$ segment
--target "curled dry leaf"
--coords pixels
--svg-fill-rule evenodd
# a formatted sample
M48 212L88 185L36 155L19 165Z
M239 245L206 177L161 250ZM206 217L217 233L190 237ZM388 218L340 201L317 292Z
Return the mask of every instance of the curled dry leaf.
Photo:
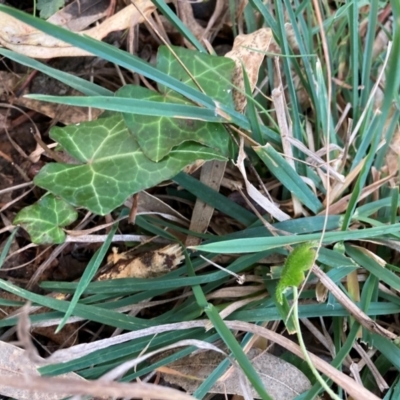
M57 57L90 56L91 54L48 35L0 11L0 45L30 57L47 59ZM143 18L137 7L147 16L155 10L154 4L149 0L136 0L135 7L131 4L96 27L79 32L100 40L113 31L122 30L143 22ZM67 125L78 123L88 120L88 114L87 109L43 102L19 96L13 100L14 104L26 107L58 120ZM60 25L72 30L81 29L104 15L105 10L100 9L101 3L89 4L87 9L81 0L78 6L79 18L76 17L77 9L76 1L52 16L48 21L56 25ZM95 119L103 112L98 109L91 109L91 118ZM69 95L77 95L78 91L72 91ZM42 83L41 87L46 87L46 84ZM43 76L41 79L49 79Z
M216 1L213 13L209 19L205 28L197 22L193 8L193 4L196 5L196 2L185 0L179 0L177 3L178 13L181 20L191 31L199 41L212 41L213 32L218 30L217 26L223 24L224 19L224 15L228 7L228 2L225 0L216 0ZM184 38L185 43L188 48L193 48L193 45ZM174 26L172 29L175 30Z
M177 267L182 261L184 257L180 246L176 244L172 245L169 245L161 249L148 252L134 258L130 257L128 252L118 254L116 248L113 248L113 253L108 258L108 262L112 262L114 264L114 268L110 271L99 276L98 280L102 280L126 278L150 278L159 276L168 273Z
M244 35L238 35L235 39L233 49L224 56L230 58L235 62L236 66L232 82L240 91L244 92L243 66L246 69L252 91L254 89L258 79L259 71L262 62L265 56L265 53L269 51L270 46L274 44L272 32L270 28L262 28L250 34ZM234 90L233 94L236 111L243 112L247 103L247 97L237 90Z

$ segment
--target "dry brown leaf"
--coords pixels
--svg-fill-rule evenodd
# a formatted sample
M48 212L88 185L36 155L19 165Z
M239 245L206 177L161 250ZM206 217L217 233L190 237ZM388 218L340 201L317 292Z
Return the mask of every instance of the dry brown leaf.
M295 170L296 170L293 154L293 150L290 141L293 137L292 125L288 119L287 107L284 94L283 83L282 84L280 73L277 73L277 86L272 91L272 99L276 115L281 137L283 152L289 165ZM303 208L301 203L293 193L291 193L293 211L293 215L296 217L300 215L308 215ZM279 66L277 59L275 60L277 65L277 70Z
M236 66L233 76L232 84L243 92L244 92L244 85L242 65L245 67L249 80L251 88L253 91L258 79L260 66L265 56L265 53L269 51L271 46L277 47L273 40L272 32L270 28L262 28L250 34L244 35L238 35L235 39L233 49L224 56L230 58L235 62ZM243 112L247 103L247 97L237 90L233 90L233 95L236 111Z
M47 58L81 56L88 56L92 54L50 36L0 11L0 45L30 57L37 58ZM125 29L143 22L144 20L141 13L137 10L138 7L145 16L150 15L156 8L150 0L135 0L135 6L129 5L96 27L80 32L93 38L100 40L111 32Z
M327 299L329 292L327 288L320 282L317 282L315 291L317 303L325 303Z
M211 32L213 30L217 31L218 26L222 24L224 19L223 16L224 13L228 7L227 0L216 0L215 7L213 13L209 19L205 28L198 23L194 15L192 4L193 2L189 0L179 0L176 1L179 17L186 26L200 42L205 40L210 42L213 35ZM185 45L189 48L194 48L192 44L188 40L184 39ZM177 29L173 28L174 32Z
M90 56L91 54L87 52L52 37L0 11L0 45L33 58L51 58L69 56ZM79 32L100 40L111 32L125 29L140 23L144 20L137 7L146 15L150 15L156 8L150 0L136 0L136 7L130 5L92 29ZM46 103L21 96L13 99L13 103L41 113L49 117L54 118L67 125L78 123L88 120L87 108L74 107L63 105ZM87 4L80 1L78 5L79 18L76 19L77 5L70 5L54 15L48 21L56 24L62 25L70 29L81 29L104 15L104 11L99 10L100 4L96 3L97 11L93 7L93 2ZM98 109L91 109L91 118L96 119L103 111ZM72 91L68 95L78 95L78 91ZM41 87L49 87L46 83Z
M183 169L183 172L190 175L197 171L200 168L205 164L205 161L203 160L198 160L187 166Z
M358 201L360 201L372 194L378 192L379 188L389 181L395 177L396 171L390 174L382 179L367 186L363 188ZM345 211L352 195L352 193L348 193L350 194L344 196L340 198L337 202L330 205L329 210L330 215L337 215ZM316 215L324 215L325 211L324 209L323 211ZM359 172L358 165L353 171ZM352 175L352 170L348 176ZM363 165L364 161L359 164ZM355 173L354 178L357 176ZM345 184L347 180L347 176L345 182Z
M37 370L38 366L27 358L25 350L19 348L15 346L2 341L0 341L0 375L3 377L14 377L19 378L23 382L26 375L36 376L40 376ZM67 394L56 394L37 392L32 392L21 388L19 389L11 388L4 386L4 384L0 383L0 394L4 396L8 396L18 400L56 400L65 398ZM83 381L83 378L74 373L69 373L61 377L65 378L69 378L70 380Z
M166 331L175 332L195 328L203 328L210 322L207 320L197 320L193 321L189 321L155 326L141 330L135 331L120 335L116 337L100 341L104 344L99 348L99 342L79 345L75 346L71 349L59 350L52 361L59 360L65 361L75 359L80 357L84 354L88 354L101 348L110 347L108 345L126 342L141 337L168 332ZM379 400L379 398L347 375L333 367L327 362L312 353L309 353L313 363L318 370L326 375L349 394L360 400ZM301 358L304 359L304 355L301 349L298 345L287 338L273 331L260 326L245 322L237 321L224 321L229 329L249 332L262 337L279 345ZM383 331L381 329L374 329L369 323L361 322L366 328L375 332ZM394 334L389 334L389 339L394 339L398 336Z
M158 250L151 251L135 257L129 257L129 252L118 254L116 248L113 248L113 254L108 256L108 262L114 263L114 268L110 271L99 276L97 280L103 280L127 278L150 278L159 276L167 273L173 270L181 263L184 258L181 247L177 244L173 244Z
M249 351L248 357L252 360L253 366L259 374L264 384L266 390L274 400L288 400L296 398L298 395L311 388L311 384L304 374L291 364L280 359L266 352L262 353L257 349L253 349ZM168 365L168 370L159 369L163 374L164 379L168 382L180 386L190 393L193 393L198 387L225 358L222 354L208 351L198 353L192 356L186 357L178 361ZM210 389L210 393L232 394L241 395L242 393L239 384L237 372L233 371L224 381L218 382ZM259 398L257 393L253 388L252 393L255 398Z
M311 271L319 278L319 279L322 284L328 289L342 306L364 327L371 332L376 333L390 340L394 340L398 338L396 334L390 331L383 327L373 320L344 294L340 288L332 281L330 277L323 272L315 263Z
M97 21L106 16L110 1L108 0L75 0L51 16L47 21L54 24L65 28L72 31L80 31Z

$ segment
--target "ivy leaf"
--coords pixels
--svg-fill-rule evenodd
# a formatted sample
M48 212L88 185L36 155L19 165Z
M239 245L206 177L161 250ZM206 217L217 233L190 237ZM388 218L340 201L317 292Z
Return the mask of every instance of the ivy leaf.
M48 18L54 14L65 5L65 0L38 0L37 3L37 9L40 10L40 17L44 19Z
M56 127L51 130L50 134L51 138L58 142L64 150L76 160L78 164L69 164L51 163L46 165L34 179L35 184L65 199L73 205L84 207L97 214L104 215L109 213L119 206L131 195L173 177L187 165L197 160L227 160L214 150L192 142L186 142L180 146L175 148L161 161L157 163L149 159L143 152L134 138L128 130L121 114L117 113L109 117L62 128Z
M207 122L192 119L160 117L124 113L124 119L129 129L145 154L150 159L157 162L161 160L170 153L171 149L187 141L194 141L214 149L224 156L231 156L232 141L223 124ZM178 97L174 97L160 94L145 88L132 85L128 85L117 91L117 96L160 102L175 102L178 104L192 104Z
M29 234L33 243L40 244L58 244L65 242L65 233L61 228L73 223L78 217L77 212L69 204L62 200L56 198L52 195L48 195L40 199L36 204L24 208L17 214L13 222L16 225L21 225Z
M317 244L317 242L306 242L301 244L294 249L287 258L282 271L281 277L276 289L276 299L279 304L283 304L283 295L286 290L291 287L297 287L301 285L305 278L304 273L312 267L316 256L316 252L314 248Z
M171 46L174 54L165 46L161 46L158 51L157 58L157 69L181 81L191 87L200 90L192 78L193 77L204 92L211 97L226 106L234 107L232 93L232 80L235 67L234 61L229 58L210 55L187 49L180 47ZM165 94L177 93L164 86L159 84L158 87L159 91ZM176 56L179 58L180 62L177 60Z

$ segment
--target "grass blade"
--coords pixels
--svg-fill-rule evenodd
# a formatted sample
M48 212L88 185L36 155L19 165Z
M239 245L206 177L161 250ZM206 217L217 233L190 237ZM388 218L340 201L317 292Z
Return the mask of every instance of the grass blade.
M9 251L16 234L19 228L20 227L16 227L12 232L6 241L3 248L1 252L0 259L0 269L2 268L7 255Z
M160 71L141 59L106 43L97 40L87 36L82 36L52 24L13 8L4 5L0 5L0 11L1 11L46 33L53 37L64 41L104 59L138 73L148 78L165 85L198 103L210 108L215 108L215 105L209 97L197 90L190 87Z
M322 208L322 204L313 192L304 182L299 175L283 157L268 143L266 146L254 148L257 154L268 168L270 172L276 176L280 183L288 189L292 193L307 207L315 213L317 213Z
M8 58L21 64L39 71L67 85L88 96L113 96L114 93L103 87L74 75L58 70L36 60L15 52L0 47L0 54Z
M172 178L176 183L184 187L188 191L204 202L221 211L247 226L255 222L257 218L254 214L245 209L219 193L211 189L196 179L182 172Z
M226 122L223 118L215 114L214 110L189 105L185 105L173 103L164 103L153 101L138 99L131 99L123 97L97 96L61 96L39 95L28 95L24 97L36 100L44 101L52 103L64 104L83 107L93 107L112 111L144 115L158 116L195 119L212 122Z
M182 22L166 3L162 0L152 0L152 1L168 20L195 48L201 52L205 52L205 49L193 34Z
M86 268L82 276L74 294L71 300L67 310L62 320L56 330L56 334L63 328L68 319L72 314L76 305L78 302L81 296L99 268L107 252L112 241L112 239L118 227L118 223L115 223L108 234L107 238L99 249L95 253Z
M294 244L310 241L319 240L321 235L320 233L289 236L260 238L240 239L219 242L196 246L193 249L215 253L227 254L242 253L251 253ZM398 224L381 226L352 231L327 232L324 237L323 243L331 243L339 241L354 240L359 240L374 237L379 237L383 235L397 234L400 228L400 223L396 223Z
M239 365L255 389L263 400L272 400L272 399L265 390L263 383L253 366L243 351L243 350L232 333L223 321L216 309L212 304L208 303L201 287L197 285L192 287L193 292L199 306L203 308L208 317L219 334L221 338L232 352ZM191 265L189 256L186 253L186 257L189 275L195 276L195 272Z

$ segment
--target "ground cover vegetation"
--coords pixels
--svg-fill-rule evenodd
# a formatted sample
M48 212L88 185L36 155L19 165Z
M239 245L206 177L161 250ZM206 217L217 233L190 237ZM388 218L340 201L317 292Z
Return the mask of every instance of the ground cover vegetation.
M32 378L21 381L17 372L29 367L4 360L2 367L13 375L0 377L0 393L17 399L28 398L11 387L51 394L61 399L69 395L123 398L218 398L221 394L266 399L400 399L399 289L399 168L400 4L396 1L258 1L172 2L156 1L46 1L0 5L0 99L0 212L2 216L0 266L2 352L29 356ZM9 343L18 338L23 350Z

